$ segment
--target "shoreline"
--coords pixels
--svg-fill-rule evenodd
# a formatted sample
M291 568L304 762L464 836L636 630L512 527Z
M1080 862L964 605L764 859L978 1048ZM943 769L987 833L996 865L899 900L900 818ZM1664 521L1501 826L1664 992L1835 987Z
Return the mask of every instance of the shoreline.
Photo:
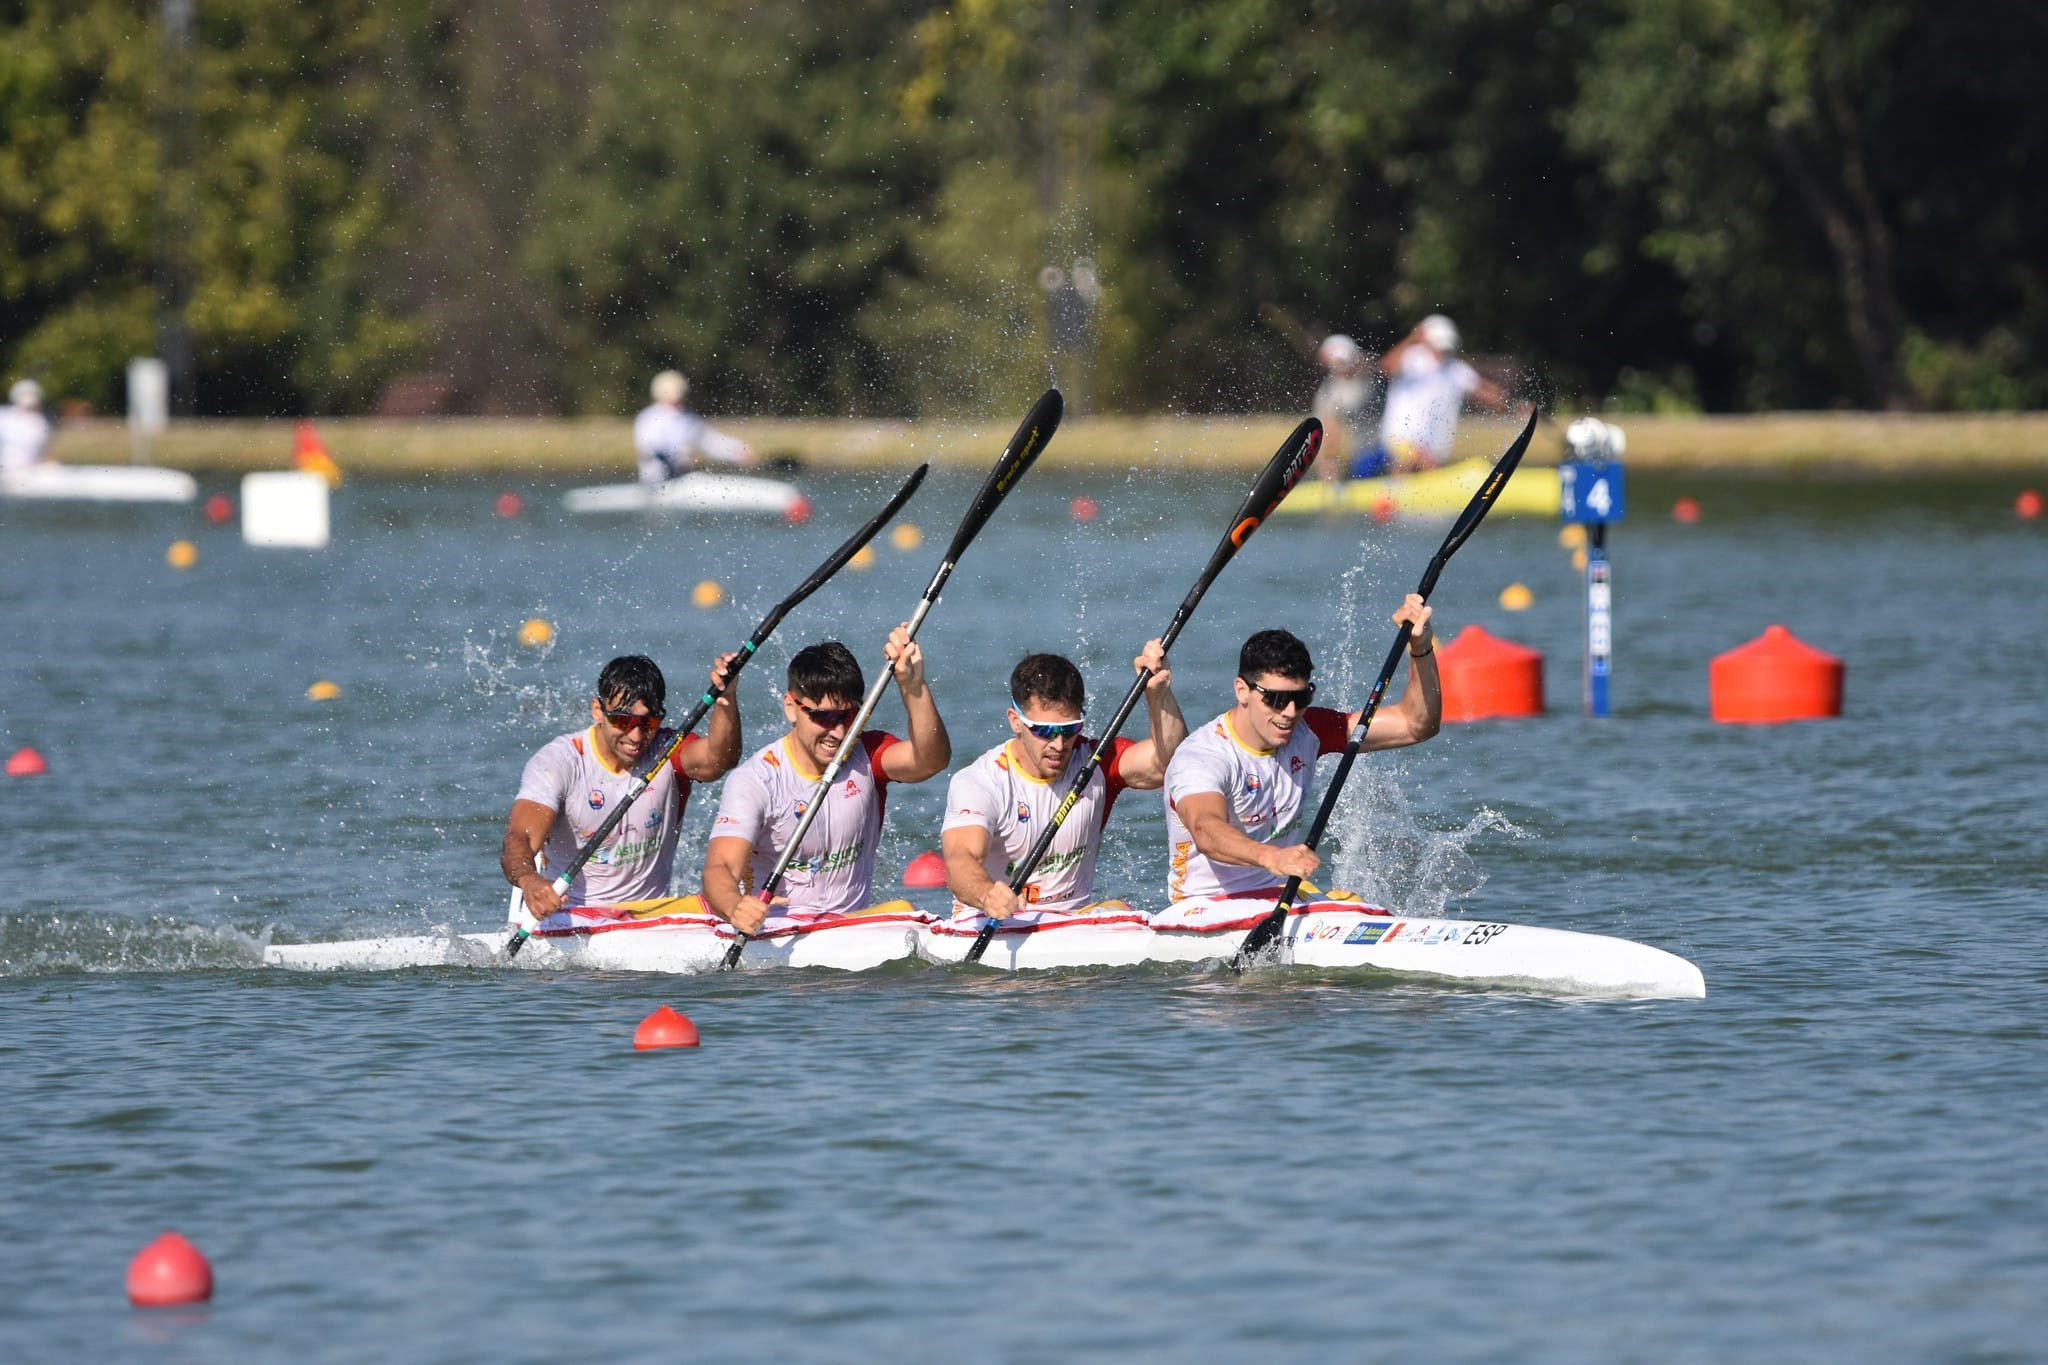
M1613 415L1628 437L1625 463L1629 468L1811 473L1984 474L2048 469L2048 412L1991 414L1792 413L1734 416ZM313 423L325 447L345 472L377 477L518 473L610 480L632 479L630 418L460 419L335 418ZM906 468L923 459L940 468L983 469L1014 431L1014 420L924 422L852 419L714 418L717 427L750 443L764 459L791 455L816 470ZM1259 468L1300 419L1298 414L1190 417L1068 417L1041 459L1045 467L1079 470ZM177 422L149 445L149 462L198 474L232 474L290 466L296 422L279 418ZM52 457L70 464L127 464L135 446L122 418L89 418L62 423L51 445ZM1457 455L1490 457L1502 450L1515 429L1506 419L1470 416L1459 427ZM1566 415L1540 426L1527 458L1530 464L1556 464Z

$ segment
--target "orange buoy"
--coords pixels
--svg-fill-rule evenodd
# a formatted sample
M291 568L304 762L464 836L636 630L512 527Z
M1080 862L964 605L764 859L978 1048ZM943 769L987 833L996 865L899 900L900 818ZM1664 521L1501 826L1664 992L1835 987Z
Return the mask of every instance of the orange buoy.
M1689 496L1682 496L1673 504L1672 519L1682 524L1694 524L1700 520L1701 506L1697 499Z
M1085 494L1074 497L1071 501L1069 508L1071 518L1078 522L1091 522L1099 516L1100 510L1099 503L1093 498Z
M1437 650L1443 697L1443 719L1448 722L1537 715L1544 711L1541 652L1494 636L1477 625L1468 625L1452 640L1438 645Z
M523 499L518 492L508 490L499 494L495 501L495 514L501 518L516 518L523 512Z
M216 493L207 499L203 507L204 516L212 524L223 524L234 516L234 505L231 499L224 494Z
M906 865L902 879L905 886L915 888L942 888L948 883L943 859L938 852L928 850L918 855Z
M187 1240L174 1231L168 1231L138 1252L129 1265L126 1286L131 1303L145 1307L170 1306L204 1301L211 1298L214 1286L211 1268L205 1257Z
M23 746L7 759L5 766L5 772L8 777L23 777L41 775L48 773L48 765L43 756L33 747Z
M785 523L791 526L799 526L808 521L813 513L813 505L807 497L800 495L784 510L783 517Z
M1837 717L1841 714L1845 669L1844 661L1797 639L1782 625L1772 624L1760 638L1714 657L1709 669L1711 719L1720 723L1768 723Z
M694 1023L665 1004L645 1017L636 1028L634 1046L636 1050L646 1050L681 1047L695 1047L700 1045L699 1033Z
M2035 520L2041 516L2043 509L2043 498L2041 493L2033 489L2027 489L2018 494L2015 500L2015 512L2022 520Z

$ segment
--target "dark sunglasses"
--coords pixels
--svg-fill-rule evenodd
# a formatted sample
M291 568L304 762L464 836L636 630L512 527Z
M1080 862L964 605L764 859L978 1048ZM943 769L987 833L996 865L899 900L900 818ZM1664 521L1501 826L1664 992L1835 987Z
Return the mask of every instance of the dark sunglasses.
M1277 711L1285 711L1290 705L1305 709L1311 703L1316 691L1315 683L1311 682L1300 688L1269 688L1250 680L1239 677L1243 682L1261 696L1271 708Z
M1051 741L1062 738L1077 737L1085 724L1085 717L1063 722L1032 722L1018 710L1017 717L1029 734L1042 741Z
M797 708L815 724L828 730L847 724L858 714L859 707L815 708L796 700Z
M658 729L665 717L665 713L659 709L643 714L638 714L628 711L612 711L608 710L603 712L606 720L615 728L629 733L635 730L644 729L651 731Z

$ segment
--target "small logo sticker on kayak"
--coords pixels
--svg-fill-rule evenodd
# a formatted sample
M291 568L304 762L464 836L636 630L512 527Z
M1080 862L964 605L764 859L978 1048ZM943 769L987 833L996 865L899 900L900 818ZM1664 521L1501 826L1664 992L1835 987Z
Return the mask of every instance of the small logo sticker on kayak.
M1344 940L1346 945L1373 945L1379 943L1386 934L1390 926L1383 922L1361 922L1354 927Z

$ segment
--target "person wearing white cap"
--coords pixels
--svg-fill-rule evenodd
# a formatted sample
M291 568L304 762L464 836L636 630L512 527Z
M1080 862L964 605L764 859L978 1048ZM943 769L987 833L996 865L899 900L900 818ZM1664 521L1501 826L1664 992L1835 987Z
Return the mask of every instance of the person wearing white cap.
M1448 460L1459 416L1467 398L1490 411L1506 411L1508 404L1505 392L1456 355L1460 339L1455 325L1442 314L1431 314L1382 357L1379 367L1389 380L1378 446L1353 462L1353 478L1431 468Z
M1378 400L1377 377L1363 348L1348 335L1332 334L1320 342L1316 357L1326 376L1315 392L1311 412L1323 424L1325 445L1333 454L1317 465L1322 478L1340 480L1354 459L1367 450Z
M654 401L639 413L634 423L634 439L641 483L657 484L690 471L705 461L744 467L755 463L754 451L744 442L711 429L700 416L682 406L689 383L679 371L666 370L654 377L649 390Z
M0 468L21 468L38 463L46 457L53 428L41 409L42 393L40 385L32 379L23 379L16 382L9 391L9 404L0 407Z

